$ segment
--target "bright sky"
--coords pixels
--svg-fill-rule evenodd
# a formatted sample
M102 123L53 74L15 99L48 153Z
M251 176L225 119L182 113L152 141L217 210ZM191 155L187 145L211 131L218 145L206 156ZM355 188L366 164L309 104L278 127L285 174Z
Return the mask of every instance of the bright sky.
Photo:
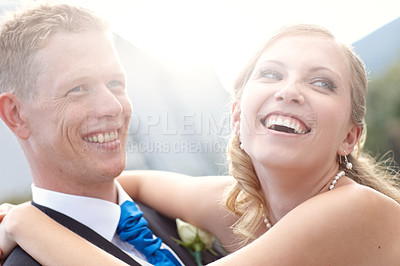
M114 26L119 34L140 48L173 67L183 68L186 64L204 64L211 65L216 71L225 85L230 86L231 81L241 68L254 53L267 39L269 35L282 26L293 23L313 23L326 27L339 39L346 43L351 44L400 16L400 5L398 0L381 0L377 1L359 0L335 0L331 1L317 0L279 0L275 1L261 0L117 0L110 1L88 0L76 0L80 3L97 10L107 16Z

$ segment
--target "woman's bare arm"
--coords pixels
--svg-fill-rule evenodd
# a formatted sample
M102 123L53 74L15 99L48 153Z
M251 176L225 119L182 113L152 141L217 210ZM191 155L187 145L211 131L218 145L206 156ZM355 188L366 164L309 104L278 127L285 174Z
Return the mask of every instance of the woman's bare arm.
M234 179L229 176L221 176L193 177L175 173L159 171L125 171L118 179L122 186L133 199L144 203L171 218L180 218L214 234L222 242L224 246L230 250L234 237L229 227L236 221L237 217L227 211L222 202L224 192L227 187L233 183Z
M22 205L11 209L4 218L0 226L0 246L2 250L1 258L3 259L10 253L17 243L21 247L42 265L126 265L126 264L87 241L61 225L57 223L33 206L29 205Z
M282 266L291 265L384 265L395 266L399 264L400 230L400 205L387 197L371 189L355 184L340 187L331 192L321 194L301 204L286 215L268 231L248 245L237 251L211 264L214 265L278 265Z

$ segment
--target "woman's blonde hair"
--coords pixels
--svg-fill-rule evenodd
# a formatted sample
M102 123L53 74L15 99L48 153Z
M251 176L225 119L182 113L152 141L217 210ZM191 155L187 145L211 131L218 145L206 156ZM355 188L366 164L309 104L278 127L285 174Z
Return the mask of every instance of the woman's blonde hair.
M40 4L14 12L6 14L2 19L0 26L0 93L6 92L10 92L26 100L33 99L37 92L36 83L40 68L36 52L45 46L50 37L59 32L66 32L75 33L85 31L102 31L106 32L109 28L109 24L102 18L91 11L84 8L72 5L62 4Z
M350 68L351 74L351 111L350 120L356 125L362 127L362 134L355 148L348 158L352 162L353 166L352 171L346 171L346 174L355 181L360 184L368 186L392 198L400 203L400 190L396 181L397 177L394 171L387 171L387 165L383 163L379 164L372 158L368 155L362 152L366 137L366 127L364 119L366 108L367 79L364 65L360 58L355 54L351 48L336 41L335 37L327 30L318 26L301 24L286 27L277 32L249 62L245 67L238 77L234 85L233 92L233 101L239 102L243 91L256 65L258 60L265 50L276 40L289 35L308 34L318 34L331 40L337 43L341 50ZM232 226L234 231L242 242L243 245L251 241L255 238L255 232L259 227L263 219L263 214L268 215L268 210L259 206L266 206L259 181L250 158L244 150L240 149L240 145L239 136L233 135L229 141L228 150L228 158L230 162L229 169L231 174L237 181L226 191L225 198L225 204L228 209L240 217L238 221ZM338 162L341 168L343 168L342 160L338 155Z

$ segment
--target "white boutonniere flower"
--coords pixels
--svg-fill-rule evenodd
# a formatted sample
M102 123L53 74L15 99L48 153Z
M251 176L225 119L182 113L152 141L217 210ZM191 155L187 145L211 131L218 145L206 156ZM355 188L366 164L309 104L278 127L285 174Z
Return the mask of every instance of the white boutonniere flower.
M212 254L216 255L216 254L211 247L215 237L211 234L200 229L186 222L185 222L178 218L176 219L177 229L180 239L181 240L175 239L173 240L188 249L194 258L198 266L202 266L202 254L203 250L209 250Z

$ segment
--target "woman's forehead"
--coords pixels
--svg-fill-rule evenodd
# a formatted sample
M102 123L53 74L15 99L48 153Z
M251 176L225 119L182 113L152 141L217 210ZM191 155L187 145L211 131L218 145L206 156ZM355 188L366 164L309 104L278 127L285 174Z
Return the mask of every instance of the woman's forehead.
M311 33L307 34L303 33L304 34L291 34L282 36L274 40L266 46L257 62L257 66L261 64L265 61L274 61L279 62L283 65L295 62L299 62L305 65L309 65L313 67L324 67L331 68L345 76L347 76L349 72L349 65L343 47L332 38L318 33Z

